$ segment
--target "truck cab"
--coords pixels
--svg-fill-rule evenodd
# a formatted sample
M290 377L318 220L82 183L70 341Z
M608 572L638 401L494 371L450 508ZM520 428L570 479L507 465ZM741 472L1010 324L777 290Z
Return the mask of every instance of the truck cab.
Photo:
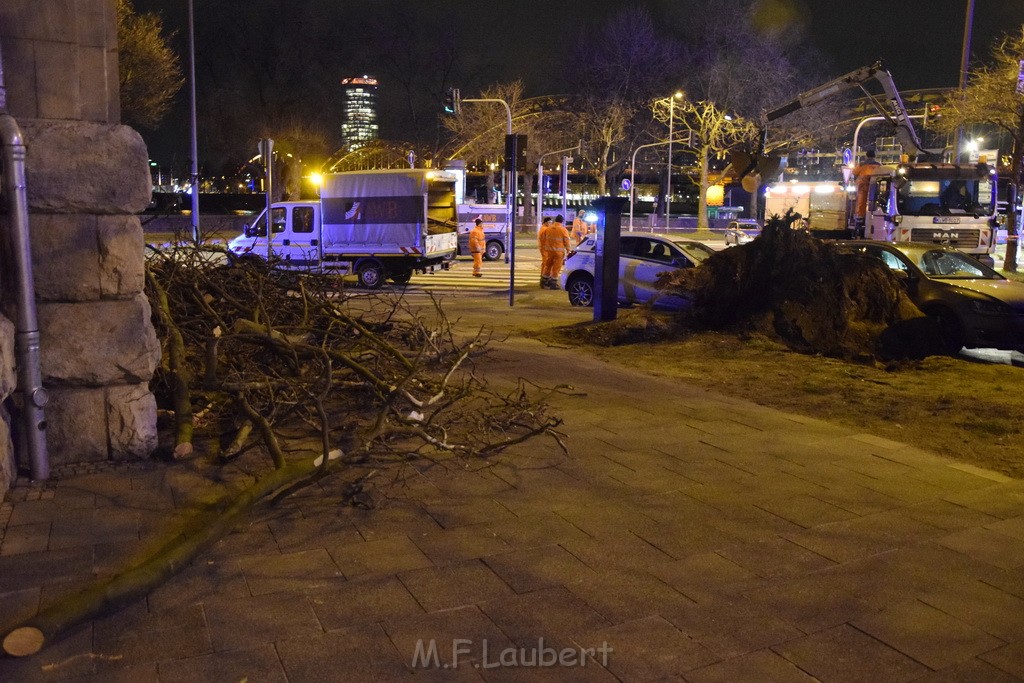
M994 169L985 164L953 164L924 162L902 164L888 172L873 176L869 187L866 235L868 239L950 246L991 264L998 222L996 197L997 181Z
M319 232L320 220L319 202L279 202L271 207L271 238L267 241L266 214L265 210L237 237L229 242L229 249L241 258L267 258L268 252L281 261L283 267L295 269L319 266L321 259Z

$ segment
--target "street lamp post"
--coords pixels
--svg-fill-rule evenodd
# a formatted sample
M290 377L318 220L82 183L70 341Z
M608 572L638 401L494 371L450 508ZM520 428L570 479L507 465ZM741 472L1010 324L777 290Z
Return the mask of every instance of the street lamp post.
M189 60L190 106L190 134L191 156L190 176L191 190L191 218L192 238L194 243L198 244L200 239L199 210L199 181L196 112L195 61L193 10L193 1L189 0L188 4ZM269 226L268 228L268 245L269 243Z
M674 117L674 102L683 96L683 92L677 91L669 98L670 109L668 145L668 157L666 186L665 224L666 231L669 227L670 217L671 191L672 167L672 141L674 133L673 129ZM630 229L633 229L631 224Z

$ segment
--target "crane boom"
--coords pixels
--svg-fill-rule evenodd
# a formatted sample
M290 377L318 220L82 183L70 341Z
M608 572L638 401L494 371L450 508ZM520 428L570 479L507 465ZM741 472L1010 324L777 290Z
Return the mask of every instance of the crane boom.
M919 157L941 157L942 149L923 149L920 139L909 118L901 97L889 71L884 68L880 60L871 65L859 68L829 82L799 94L795 99L768 112L765 119L770 122L798 110L825 100L847 89L858 87L864 90L872 104L896 129L896 134L902 146L907 152ZM862 85L872 79L876 80L881 84L888 104L888 109L874 96L867 92Z

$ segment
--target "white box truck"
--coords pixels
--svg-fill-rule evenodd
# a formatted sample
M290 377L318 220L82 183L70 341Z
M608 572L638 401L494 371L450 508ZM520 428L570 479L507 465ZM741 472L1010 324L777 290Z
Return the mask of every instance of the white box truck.
M835 181L773 182L766 189L764 208L766 219L774 215L783 216L790 210L808 220L807 228L818 236L829 238L841 238L846 236L847 194L842 184ZM799 223L792 227L800 227Z
M486 241L484 259L491 261L498 260L507 249L507 239L509 232L508 207L504 204L488 204L466 203L458 206L459 219L458 236L458 255L469 255L468 239L470 230L474 227L476 218L481 218Z
M456 251L458 218L455 189L456 175L449 172L425 169L398 169L325 174L319 200L279 202L271 206L269 240L267 232L266 210L238 236L230 241L229 248L238 258L265 259L277 267L293 270L357 275L361 286L371 289L379 288L387 278L398 284L406 284L414 272L432 272L435 267L446 268Z

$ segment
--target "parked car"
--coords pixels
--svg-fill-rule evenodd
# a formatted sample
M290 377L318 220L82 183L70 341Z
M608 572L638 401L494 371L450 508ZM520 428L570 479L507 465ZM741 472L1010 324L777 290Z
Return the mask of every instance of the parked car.
M751 241L760 234L761 226L756 220L750 219L739 219L728 222L725 232L725 242L727 246L745 244Z
M1008 280L991 268L972 257L949 247L910 243L894 243L858 240L836 242L843 252L863 254L877 258L894 271L905 285L909 297L922 312L937 319L943 338L943 345L954 354L964 347L996 348L1010 350L1024 350L1024 283Z
M681 297L663 295L654 287L659 273L697 266L714 253L713 249L700 242L653 234L631 235L620 236L619 278L617 299L620 304L629 305L641 303L650 303L656 308L673 310L683 307L688 303ZM570 304L574 306L592 306L595 298L594 278L596 255L596 236L590 235L568 257L560 279L563 287L567 292Z

